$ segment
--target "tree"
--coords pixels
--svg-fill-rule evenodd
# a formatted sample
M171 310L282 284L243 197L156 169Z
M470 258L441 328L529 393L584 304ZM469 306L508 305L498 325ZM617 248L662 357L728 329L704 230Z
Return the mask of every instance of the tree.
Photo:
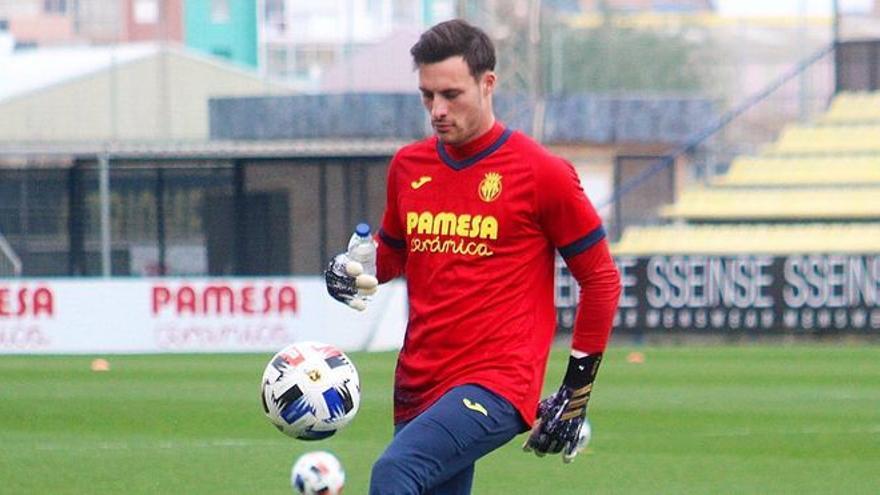
M626 14L616 14L603 2L599 3L601 21L598 26L589 28L572 27L569 21L578 13L570 1L558 0L459 0L459 14L484 27L496 43L498 54L498 70L503 91L531 95L564 92L596 91L693 91L705 87L711 76L707 70L708 64L699 63L709 51L704 42L690 41L685 32L667 32L626 27ZM534 22L540 22L540 31L536 37Z
M703 48L687 40L684 36L615 26L609 22L605 22L596 29L567 28L563 25L556 25L550 31L550 41L543 44L542 62L545 73L545 91L549 93L589 91L603 92L614 91L692 91L701 89L711 76L699 62Z

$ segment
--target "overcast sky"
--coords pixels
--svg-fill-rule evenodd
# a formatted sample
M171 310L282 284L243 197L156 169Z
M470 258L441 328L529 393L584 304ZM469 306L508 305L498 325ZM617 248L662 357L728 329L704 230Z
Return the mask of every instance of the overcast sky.
M832 7L833 0L715 0L716 4L720 13L730 15L797 15L804 13L811 15L830 15ZM839 0L841 12L848 12L852 13L869 11L873 5L873 0Z

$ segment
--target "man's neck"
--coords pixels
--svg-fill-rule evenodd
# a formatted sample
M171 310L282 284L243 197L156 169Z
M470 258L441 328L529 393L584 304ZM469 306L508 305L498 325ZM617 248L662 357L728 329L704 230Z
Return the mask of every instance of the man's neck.
M454 160L461 160L467 158L481 151L490 145L504 132L504 127L493 118L489 122L488 126L474 138L460 145L444 145L447 152Z

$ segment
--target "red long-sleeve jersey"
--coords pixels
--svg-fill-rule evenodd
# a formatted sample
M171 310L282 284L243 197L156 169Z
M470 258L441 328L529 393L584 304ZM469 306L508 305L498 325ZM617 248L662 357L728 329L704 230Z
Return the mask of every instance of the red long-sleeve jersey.
M582 289L573 338L573 348L587 353L603 352L608 340L620 290L619 276L608 249L600 219L584 193L573 167L523 134L496 124L488 133L460 148L450 148L433 137L404 147L394 156L388 172L386 208L379 233L378 276L381 283L405 273L409 297L408 325L395 376L395 422L405 421L419 414L452 387L467 383L480 385L506 398L516 407L527 425L533 422L556 324L554 300L554 259L558 249Z

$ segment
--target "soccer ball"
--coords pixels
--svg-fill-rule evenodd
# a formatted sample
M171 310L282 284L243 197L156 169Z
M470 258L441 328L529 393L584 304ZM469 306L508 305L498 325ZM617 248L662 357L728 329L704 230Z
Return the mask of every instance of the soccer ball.
M587 418L585 418L580 431L577 444L577 450L582 451L586 449L590 441L592 434L591 424Z
M294 464L291 473L291 484L295 493L306 495L339 495L343 490L345 479L345 472L339 460L333 455L324 451L314 451L301 455Z
M359 408L360 396L359 376L351 360L341 351L334 346L318 342L308 341L289 345L274 355L267 365L263 374L261 396L264 411L269 420L284 434L303 440L317 440L329 437L352 420Z

